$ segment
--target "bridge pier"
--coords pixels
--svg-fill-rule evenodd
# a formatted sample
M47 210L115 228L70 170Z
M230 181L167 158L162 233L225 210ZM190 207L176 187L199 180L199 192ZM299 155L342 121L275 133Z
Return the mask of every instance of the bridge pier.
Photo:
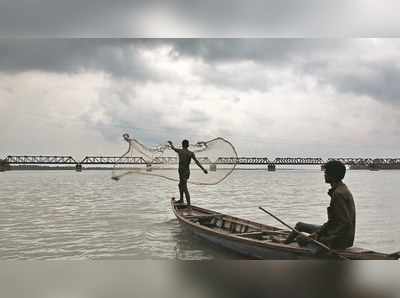
M82 165L80 164L76 164L76 167L75 168L77 172L81 172L82 170Z
M6 171L10 170L10 165L7 160L1 160L0 158L0 172Z
M215 172L217 169L217 165L215 164L210 164L209 169L209 171L211 171Z
M268 165L268 171L275 171L276 169L276 165L271 163L269 164Z

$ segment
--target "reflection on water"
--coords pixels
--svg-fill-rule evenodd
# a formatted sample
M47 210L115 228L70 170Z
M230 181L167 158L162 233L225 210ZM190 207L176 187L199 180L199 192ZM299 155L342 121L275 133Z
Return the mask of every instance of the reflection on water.
M181 276L185 276L185 283L195 283L204 287L208 292L208 296L219 297L324 297L330 298L336 297L369 298L398 297L399 287L395 279L400 270L392 263L368 263L360 264L337 262L324 262L300 261L295 262L285 261L240 261L238 262L219 262L211 264L203 263L196 266L187 263L176 266L176 270L181 272ZM381 272L386 271L381 275L370 274L375 270ZM368 274L361 274L367 270Z
M111 180L109 171L84 171L80 173L69 171L11 171L0 173L0 259L74 259L172 259L191 260L214 259L238 259L238 256L198 239L180 227L170 208L170 197L177 195L177 187L174 182L147 176L130 176L117 182ZM326 207L330 200L326 193L329 186L323 183L323 175L319 169L300 169L296 170L258 171L235 171L229 179L217 186L190 186L193 204L218 211L268 224L280 225L257 208L264 206L292 225L298 220L319 224L326 220ZM385 252L400 251L400 220L398 216L400 191L394 186L400 184L400 171L349 171L345 181L354 195L357 207L357 226L356 245Z
M397 298L400 288L398 283L399 267L393 262L372 261L360 262L264 261L169 262L161 261L124 261L107 262L67 262L63 261L45 262L3 262L0 272L0 284L2 291L2 296L12 298L75 297L116 297L120 298L131 297L161 297L166 298L189 297L228 298L243 297L294 297L317 298L321 297L362 298Z

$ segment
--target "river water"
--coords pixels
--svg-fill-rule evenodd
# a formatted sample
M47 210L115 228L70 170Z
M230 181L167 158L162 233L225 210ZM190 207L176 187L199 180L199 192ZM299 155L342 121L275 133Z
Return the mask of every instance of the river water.
M83 172L67 171L12 171L0 173L0 260L26 259L30 260L47 259L70 260L111 259L170 259L193 260L216 259L240 259L240 256L214 246L194 237L180 227L170 207L170 198L177 195L177 186L175 182L152 176L131 175L117 182L110 179L110 171L94 171L84 170ZM327 192L330 186L324 183L323 172L316 168L299 169L279 169L275 172L260 170L236 170L223 182L214 186L189 185L192 197L192 204L263 223L280 226L275 220L257 209L262 205L292 225L299 221L321 224L326 220L326 208L329 203ZM344 181L353 193L357 210L357 227L355 245L384 252L400 251L400 191L397 187L400 183L400 171L375 171L349 170Z

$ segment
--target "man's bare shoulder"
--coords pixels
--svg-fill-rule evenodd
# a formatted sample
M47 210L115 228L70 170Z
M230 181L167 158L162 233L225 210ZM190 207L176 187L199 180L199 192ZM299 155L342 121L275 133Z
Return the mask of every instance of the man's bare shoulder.
M350 192L350 191L346 185L347 184L342 183L336 188L335 193L340 194L346 194Z
M180 152L179 153L183 156L192 158L190 157L193 157L193 152L187 149L180 149Z
M335 191L335 198L339 199L343 199L346 200L353 196L352 195L350 191L346 185L344 184L340 184Z

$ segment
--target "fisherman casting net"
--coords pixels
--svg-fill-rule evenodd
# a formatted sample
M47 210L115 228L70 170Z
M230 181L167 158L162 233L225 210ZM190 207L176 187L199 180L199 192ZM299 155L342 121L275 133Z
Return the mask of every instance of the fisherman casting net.
M120 157L113 166L112 179L117 180L130 175L146 175L160 177L174 181L179 181L178 168L178 155L167 143L153 147L147 147L136 139L124 133L123 138L127 141L129 146L127 152ZM220 137L214 139L190 144L188 149L194 153L198 161L209 171L206 176L193 160L190 165L190 178L187 183L201 185L214 185L219 183L225 179L232 173L236 166L238 157L234 146L228 141ZM174 144L176 148L181 148L178 144Z

